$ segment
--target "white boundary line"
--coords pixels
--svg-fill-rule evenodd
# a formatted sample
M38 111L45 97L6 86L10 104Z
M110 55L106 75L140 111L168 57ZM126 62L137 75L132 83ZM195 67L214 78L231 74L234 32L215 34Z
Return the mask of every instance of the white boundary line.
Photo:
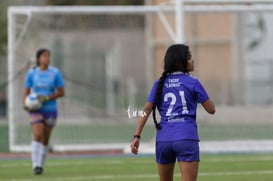
M199 146L200 144L200 152L203 153L215 154L228 153L272 153L273 151L273 140L232 140L228 141L224 140L226 141L200 141ZM154 142L150 142L152 143L145 143L140 145L140 153L147 153L154 154L155 152ZM129 146L124 149L125 154L126 153L130 153L130 149Z

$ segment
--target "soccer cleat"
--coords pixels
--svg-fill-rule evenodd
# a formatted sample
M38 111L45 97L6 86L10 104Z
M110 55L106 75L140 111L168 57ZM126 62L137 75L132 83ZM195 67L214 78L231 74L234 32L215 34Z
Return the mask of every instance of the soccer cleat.
M33 171L34 175L39 175L43 174L43 168L41 167L35 167Z

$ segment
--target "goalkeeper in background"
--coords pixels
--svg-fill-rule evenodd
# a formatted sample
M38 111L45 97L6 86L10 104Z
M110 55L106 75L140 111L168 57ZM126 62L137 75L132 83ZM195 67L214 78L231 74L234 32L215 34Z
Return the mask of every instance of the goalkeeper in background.
M42 107L37 111L28 110L26 106L24 106L29 113L33 136L32 145L32 160L33 172L35 175L39 175L43 174L43 167L48 151L48 145L50 137L52 130L55 125L57 116L57 106L56 99L64 96L64 84L62 76L60 72L57 68L50 66L50 51L46 49L39 49L36 54L36 60L37 66L27 72L25 83L25 87L23 99L23 102L30 93L34 93L38 95L38 100L42 103Z

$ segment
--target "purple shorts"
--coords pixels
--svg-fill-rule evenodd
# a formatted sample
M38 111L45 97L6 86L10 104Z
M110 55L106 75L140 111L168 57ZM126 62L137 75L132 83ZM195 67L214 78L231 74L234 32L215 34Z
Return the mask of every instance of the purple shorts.
M166 164L175 163L177 159L180 163L180 161L187 162L200 161L199 142L200 141L194 140L180 140L176 141L157 141L156 144L156 159L157 163L162 164Z
M57 118L57 113L56 111L54 112L30 112L30 124L32 125L38 123L42 123L48 126L49 127L53 128L55 126Z

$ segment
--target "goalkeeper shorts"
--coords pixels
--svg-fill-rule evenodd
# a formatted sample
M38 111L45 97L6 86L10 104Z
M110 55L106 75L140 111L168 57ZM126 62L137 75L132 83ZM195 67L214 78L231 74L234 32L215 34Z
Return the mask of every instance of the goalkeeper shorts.
M42 123L49 127L53 128L55 126L57 118L57 111L53 111L55 112L30 112L29 117L30 115L30 123L31 125L39 123Z

